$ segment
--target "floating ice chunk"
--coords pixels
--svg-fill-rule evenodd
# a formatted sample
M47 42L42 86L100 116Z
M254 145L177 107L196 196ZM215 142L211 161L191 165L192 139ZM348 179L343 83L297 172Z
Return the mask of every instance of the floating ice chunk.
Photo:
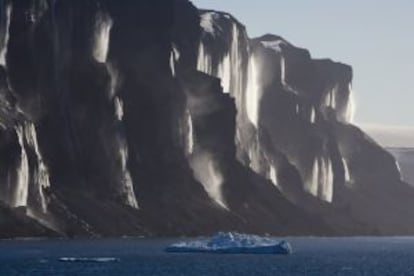
M96 263L115 262L119 262L120 260L119 258L107 257L88 258L83 258L85 257L80 258L74 257L63 257L58 259L61 262L88 262Z
M279 254L286 255L292 253L292 249L289 243L285 241L279 241L273 238L256 236L257 235L251 235L228 232L220 232L209 239L205 239L193 241L176 243L171 245L166 248L166 252L177 253L208 253L231 254Z

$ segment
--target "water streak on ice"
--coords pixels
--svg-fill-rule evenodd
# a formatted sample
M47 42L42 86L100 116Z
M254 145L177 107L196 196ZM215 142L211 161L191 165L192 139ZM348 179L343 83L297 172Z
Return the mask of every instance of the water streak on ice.
M12 206L15 207L27 206L28 199L29 183L29 166L27 154L26 149L24 142L24 131L23 126L19 125L15 127L15 129L21 150L20 151L20 163L17 169L17 177L15 193L13 203L12 201Z
M6 23L4 32L6 32L3 35L3 41L0 41L0 65L5 66L6 66L6 60L7 50L9 38L9 30L11 18L12 6L11 4L8 4L6 8Z
M105 63L107 59L108 49L109 51L110 32L113 24L113 21L109 15L101 12L99 12L96 17L95 31L94 40L94 46L93 55L96 60L101 63Z

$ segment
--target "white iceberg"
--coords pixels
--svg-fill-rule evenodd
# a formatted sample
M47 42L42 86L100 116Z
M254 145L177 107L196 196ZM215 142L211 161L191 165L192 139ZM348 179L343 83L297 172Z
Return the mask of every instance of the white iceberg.
M166 248L166 252L175 253L208 253L231 254L280 254L285 255L293 253L290 244L286 241L279 241L273 238L267 237L262 237L255 235L251 235L228 232L220 232L209 239L205 239L193 241L176 243L171 245Z

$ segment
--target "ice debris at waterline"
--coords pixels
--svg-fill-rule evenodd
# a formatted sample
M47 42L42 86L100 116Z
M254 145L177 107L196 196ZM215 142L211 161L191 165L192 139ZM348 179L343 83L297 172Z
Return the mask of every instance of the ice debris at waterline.
M98 263L115 262L119 262L120 260L119 258L107 257L88 258L67 257L58 258L60 262L77 262L94 263Z
M165 251L172 253L208 253L231 254L276 254L287 255L292 253L291 245L286 241L279 241L274 238L228 232L228 233L221 232L208 239L204 239L186 242L181 242L173 244L167 247Z

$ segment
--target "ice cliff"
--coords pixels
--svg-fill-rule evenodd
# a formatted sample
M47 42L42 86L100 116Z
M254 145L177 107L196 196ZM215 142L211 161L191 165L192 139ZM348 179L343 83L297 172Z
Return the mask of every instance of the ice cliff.
M307 50L294 46L282 37L268 34L258 38L249 38L243 25L231 15L223 12L199 10L186 0L117 1L110 0L1 0L0 5L0 236L43 235L90 236L207 234L221 230L279 234L414 234L412 201L414 191L402 181L395 159L353 124L352 67L337 62L313 59Z

